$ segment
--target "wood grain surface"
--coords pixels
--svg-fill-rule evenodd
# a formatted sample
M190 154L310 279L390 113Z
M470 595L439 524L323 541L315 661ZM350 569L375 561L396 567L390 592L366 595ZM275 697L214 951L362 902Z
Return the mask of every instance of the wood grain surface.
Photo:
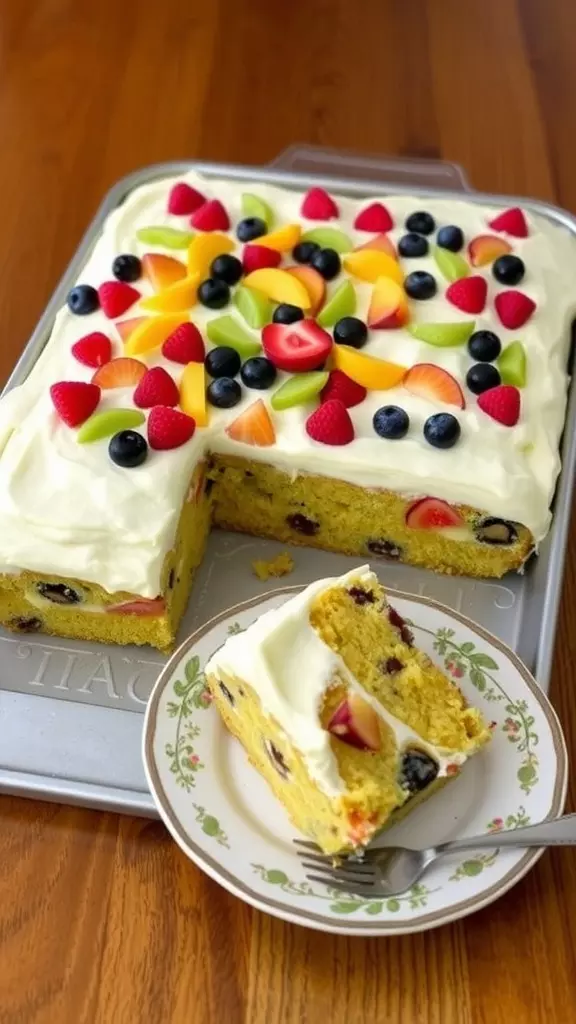
M297 0L161 0L0 0L0 371L6 377L104 192L118 177L139 166L173 158L200 158L264 164L295 140L372 152L445 158L462 163L477 188L538 196L576 211L576 59L576 8L573 0ZM576 1020L576 855L572 850L547 853L528 877L493 906L460 923L419 936L383 940L332 937L278 922L244 906L186 861L160 825L102 813L5 798L0 801L0 1024L209 1024L357 1024L498 1024ZM576 752L576 547L572 544L567 567L552 691L574 760Z

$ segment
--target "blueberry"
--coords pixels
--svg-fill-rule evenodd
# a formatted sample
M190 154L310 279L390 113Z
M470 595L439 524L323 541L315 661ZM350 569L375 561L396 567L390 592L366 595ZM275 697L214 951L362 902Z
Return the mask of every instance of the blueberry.
M382 539L372 539L367 542L367 548L369 552L375 555L393 561L401 560L403 553L401 547L388 540Z
M142 276L142 268L140 259L137 256L129 254L121 254L113 260L112 269L112 273L118 280L129 283L137 281Z
M262 356L256 356L247 360L243 365L241 371L241 378L246 387L262 390L268 389L275 381L277 374L276 368L270 360Z
M438 763L423 751L415 748L404 750L402 758L400 772L400 785L411 793L415 793L424 789L437 777L439 769Z
M227 305L230 299L230 292L228 284L224 281L217 278L208 278L200 284L198 291L198 297L200 302L207 307L213 309L220 309Z
M431 298L435 295L437 290L436 281L433 275L427 272L421 271L414 271L405 278L404 284L404 288L408 296L413 299L420 300L426 300Z
M399 254L405 258L414 258L426 256L428 252L429 247L427 239L422 235L411 232L405 235L399 240L398 247Z
M317 243L309 241L304 241L296 245L292 251L292 255L296 262L304 264L309 264L316 253L320 251L320 247Z
M43 625L41 619L36 617L25 617L23 616L12 619L7 623L8 627L19 632L28 633L34 633L40 631Z
M409 418L407 413L402 408L393 405L389 405L380 408L375 413L373 417L373 426L376 433L381 437L388 439L400 439L404 437L408 431L409 427Z
M449 413L437 413L429 417L424 424L424 435L429 444L435 447L443 449L448 449L455 445L459 438L461 433L461 427L456 417Z
M232 408L241 400L242 394L242 390L240 384L235 380L229 377L220 377L211 381L207 388L206 392L207 398L210 404L218 408Z
M334 330L334 340L338 343L347 345L358 349L363 347L368 338L368 332L366 324L358 318L351 316L341 318L335 325Z
M481 330L473 333L470 337L468 343L468 350L471 357L479 362L491 362L499 357L501 350L501 343L499 338L494 332L487 330Z
M80 284L72 288L67 297L67 303L71 312L77 315L86 315L96 311L99 307L99 299L97 290L89 285Z
M223 281L228 285L234 285L239 281L243 272L242 262L236 257L228 254L222 254L214 259L210 267L210 272L211 278Z
M373 604L376 600L373 591L367 591L360 587L352 587L347 591L357 605L362 606L366 604Z
M511 523L502 519L491 517L482 520L475 525L474 532L477 540L483 543L491 545L509 545L514 543L517 539L518 535L515 526Z
M394 607L388 606L388 617L391 625L400 631L401 638L407 646L413 646L414 638L406 622Z
M233 378L240 372L241 360L239 355L236 350L228 346L217 346L208 352L205 358L205 368L208 374L213 378L220 378L222 377Z
M491 388L498 386L501 382L501 378L497 369L489 363L477 363L470 368L466 376L466 383L469 390L478 395Z
M297 532L307 536L313 536L319 531L319 523L315 522L303 514L295 513L286 517L286 520L289 526Z
M417 233L423 235L429 235L433 233L435 229L435 222L432 216L427 211L417 211L409 216L406 220L405 224L407 231Z
M318 271L325 280L331 280L339 274L341 269L341 263L339 254L333 249L326 248L314 253L310 262L312 267Z
M303 310L295 305L287 303L283 303L277 306L273 314L273 323L289 324L300 320L304 318Z
M402 670L404 667L403 663L396 657L389 657L383 664L383 669L386 674L395 674Z
M507 254L496 259L492 267L492 274L499 283L511 286L518 284L523 279L525 272L525 266L522 260L518 256Z
M36 588L40 595L53 603L61 605L71 605L81 602L81 598L78 593L71 588L64 584L39 583Z
M440 229L437 236L437 245L453 252L458 252L462 249L464 242L464 238L462 230L458 227L454 225L449 225Z
M267 230L267 226L263 219L256 217L249 217L240 221L237 226L236 233L239 240L244 243L248 243L266 234Z
M148 452L148 446L146 441L140 433L132 430L124 430L114 435L109 442L109 455L111 459L115 464L124 468L133 468L142 464L146 459Z

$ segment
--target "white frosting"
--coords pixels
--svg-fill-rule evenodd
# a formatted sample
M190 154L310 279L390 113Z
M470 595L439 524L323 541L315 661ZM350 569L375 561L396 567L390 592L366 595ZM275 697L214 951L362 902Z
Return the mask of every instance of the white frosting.
M427 751L440 763L439 775L445 775L448 763L461 764L467 759L465 755L443 753L390 713L364 689L349 670L340 656L325 643L310 624L310 608L317 596L332 587L346 587L352 580L368 588L379 584L376 575L365 565L337 578L327 578L315 582L277 608L266 612L244 632L230 636L205 665L205 673L218 676L222 672L244 679L258 695L263 710L277 722L303 757L310 775L324 792L336 797L345 789L331 746L331 736L321 724L319 715L326 688L339 675L370 704L394 732L398 749L415 744Z
M476 318L478 328L494 329L505 344L519 337L528 356L528 382L522 393L522 416L516 428L503 427L481 412L469 392L465 411L455 411L463 429L460 442L448 451L434 449L423 438L422 426L427 416L443 407L408 394L401 386L385 392L371 392L363 403L350 411L357 435L351 445L333 448L310 440L303 427L313 405L272 414L278 442L271 448L247 447L228 438L222 427L258 397L268 400L272 392L243 391L243 402L230 411L211 410L210 425L184 446L171 452L153 452L137 470L119 469L109 460L106 441L84 446L56 416L49 397L49 385L58 380L89 380L92 373L71 356L72 343L90 331L102 330L115 340L115 356L123 352L113 324L99 311L87 317L74 316L65 307L58 313L51 337L27 381L0 400L0 564L97 582L110 592L124 590L147 597L158 595L163 559L173 543L179 513L193 467L206 448L271 462L295 475L302 471L337 477L362 486L391 488L411 497L432 494L453 503L465 503L504 518L524 523L539 542L549 528L549 507L559 467L558 445L565 412L570 322L576 308L576 241L568 231L530 214L528 239L511 239L515 252L526 262L526 275L519 287L537 302L537 311L520 331L508 332L497 322L492 300L498 288L487 266L476 271L487 279L489 295L485 312ZM185 259L185 253L145 245L136 241L136 228L149 225L185 227L187 219L165 213L172 178L138 188L110 215L78 280L96 286L110 277L113 258L123 252L159 251ZM465 346L443 349L416 342L404 330L372 331L365 352L407 365L435 361L463 382L471 361ZM403 234L406 215L425 206L440 224L460 224L467 239L490 230L486 224L497 211L464 201L385 196L383 200L398 225L389 233L394 242ZM278 224L298 222L302 193L264 185L200 178L192 172L183 177L207 195L221 198L235 224L241 218L240 193L251 191L270 201ZM444 300L445 283L431 258L402 261L406 272L427 268L438 278L439 294L430 301L411 303L414 320L441 321L471 319ZM374 410L387 403L400 404L409 414L412 426L405 440L382 441L371 427ZM354 217L367 200L336 197L341 213L338 224L358 245L371 236L352 228ZM100 409L131 405L131 389L103 392ZM358 316L366 313L372 286L357 282ZM178 381L182 368L163 360L157 351L143 359L151 365L164 365ZM190 316L200 326L221 313L196 305ZM144 279L135 285L146 295L151 291ZM140 315L138 304L125 314L124 319ZM243 320L233 306L224 311Z

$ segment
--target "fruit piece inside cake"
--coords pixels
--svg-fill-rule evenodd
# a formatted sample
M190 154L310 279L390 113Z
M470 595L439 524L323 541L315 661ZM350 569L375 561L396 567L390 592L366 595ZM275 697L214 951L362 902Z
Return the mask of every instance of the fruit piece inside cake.
M387 600L384 589L367 565L338 578L320 580L260 618L244 632L231 636L206 664L206 678L218 709L228 729L241 741L251 761L284 805L296 827L312 838L326 853L336 854L361 849L379 832L457 776L466 760L487 744L491 733L480 712L469 706L458 688L415 645L411 630Z

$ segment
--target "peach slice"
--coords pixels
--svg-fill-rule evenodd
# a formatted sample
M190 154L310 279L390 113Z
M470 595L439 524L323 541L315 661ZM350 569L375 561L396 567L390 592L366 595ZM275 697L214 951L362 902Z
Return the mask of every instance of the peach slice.
M378 751L381 745L379 721L379 716L372 706L353 690L348 696L335 710L327 726L329 732L340 740L357 749L365 750Z
M375 251L382 251L395 260L397 259L397 253L393 243L386 233L379 233L368 241L356 247L354 251L370 250Z
M276 268L264 268L252 272L245 277L243 284L247 287L258 291L277 303L285 303L294 305L302 309L309 310L311 303L311 299L304 285L294 276L287 271Z
M409 309L406 294L403 288L389 277L379 277L375 283L367 315L367 323L370 328L377 329L393 329L405 326L409 320Z
M155 317L143 318L142 322L129 334L128 340L125 344L124 351L127 356L139 355L160 347L166 339L185 319L181 314L172 313Z
M357 249L344 257L344 268L354 276L362 280L374 283L381 277L389 277L399 285L403 282L404 276L399 263L385 252L371 249Z
M339 369L358 384L369 390L387 390L400 384L406 373L407 368L403 366L377 358L359 351L353 347L341 345L335 345L333 349L333 359L335 368Z
M149 317L135 317L122 321L116 322L115 326L123 342L126 343L133 332L142 324L150 319Z
M181 261L169 256L156 253L146 253L142 258L142 266L144 277L148 279L156 292L163 290L176 282L186 277L186 267Z
M312 267L305 265L300 265L292 267L286 268L286 272L297 279L303 284L310 298L310 314L314 317L323 304L326 291L326 284L324 278Z
M232 439L249 445L261 447L271 446L275 443L276 437L273 423L265 403L260 399L249 406L225 428L226 434Z
M196 235L188 247L188 275L198 274L201 281L208 276L210 265L217 256L230 253L235 249L235 241L227 235L220 232L215 231Z
M470 241L468 248L468 254L471 264L476 267L483 266L494 261L499 257L512 252L512 247L506 240L501 237L490 235L479 235Z
M206 401L206 383L205 378L206 374L204 364L197 362L190 362L185 368L180 380L180 407L182 411L194 419L198 427L205 427L208 422L208 413Z
M257 238L257 244L281 252L285 252L290 250L299 242L302 231L300 224L290 224Z
M151 297L141 300L142 308L156 312L172 313L188 311L196 302L198 285L200 281L200 275L196 273L176 282L167 288Z

